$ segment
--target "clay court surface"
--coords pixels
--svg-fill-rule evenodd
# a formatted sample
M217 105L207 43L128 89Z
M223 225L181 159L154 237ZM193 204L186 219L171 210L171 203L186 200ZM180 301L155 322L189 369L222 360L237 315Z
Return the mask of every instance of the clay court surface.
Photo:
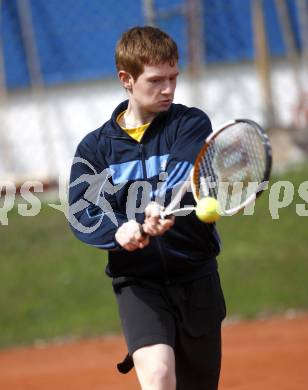
M308 390L308 315L302 315L295 318L278 318L230 324L226 324L223 328L223 363L220 390L236 389L241 390ZM115 368L115 363L121 359L126 351L123 339L118 336L111 336L106 338L33 347L4 350L0 351L0 390L96 390L100 389L121 390L139 389L134 371L126 375L118 374Z

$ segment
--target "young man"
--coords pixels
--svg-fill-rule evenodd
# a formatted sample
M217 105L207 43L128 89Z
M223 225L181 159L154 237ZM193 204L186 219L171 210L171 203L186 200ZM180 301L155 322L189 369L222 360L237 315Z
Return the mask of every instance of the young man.
M129 355L118 367L121 372L127 372L134 364L142 389L171 390L217 389L220 371L221 351L221 322L225 316L225 305L218 274L216 257L220 251L219 238L214 225L201 223L194 214L161 220L160 212L168 203L183 181L187 179L194 160L204 140L212 130L208 116L198 109L173 103L178 73L178 53L176 44L167 34L154 27L135 27L124 33L116 48L116 64L120 81L129 98L116 108L110 120L98 129L88 134L78 146L71 174L70 197L70 221L72 229L77 237L86 243L110 251L106 272L112 278ZM188 192L183 199L183 204L194 204L192 194Z

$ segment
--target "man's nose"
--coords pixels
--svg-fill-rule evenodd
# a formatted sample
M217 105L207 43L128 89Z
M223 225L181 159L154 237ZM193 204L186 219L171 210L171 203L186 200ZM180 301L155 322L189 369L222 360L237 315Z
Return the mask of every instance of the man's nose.
M173 84L169 81L166 81L163 86L162 91L163 94L170 94L170 95L174 92L174 88Z

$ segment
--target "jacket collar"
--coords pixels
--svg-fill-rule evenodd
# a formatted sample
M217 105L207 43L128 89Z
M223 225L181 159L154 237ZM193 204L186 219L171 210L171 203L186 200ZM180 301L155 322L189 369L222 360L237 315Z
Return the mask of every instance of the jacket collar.
M111 118L109 122L110 126L107 127L106 132L109 136L124 137L130 138L127 134L118 124L116 119L120 113L127 109L128 105L128 100L125 100L118 105L113 112ZM147 131L148 132L153 126L153 125L157 126L167 115L171 108L168 111L159 113L153 120L150 125Z

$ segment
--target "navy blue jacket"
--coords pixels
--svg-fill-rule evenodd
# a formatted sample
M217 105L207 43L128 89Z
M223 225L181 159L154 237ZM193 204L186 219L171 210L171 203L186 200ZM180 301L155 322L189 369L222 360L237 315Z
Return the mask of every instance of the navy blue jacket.
M194 161L205 139L212 130L210 121L206 114L197 108L191 108L178 104L172 104L168 111L159 114L152 122L139 143L126 134L116 122L117 115L128 107L126 100L116 108L110 120L101 127L87 135L78 146L71 173L69 196L69 205L70 225L75 235L82 241L92 246L109 250L109 259L106 271L110 277L139 277L168 282L192 279L211 272L217 268L216 257L220 251L219 238L214 225L201 223L192 212L185 216L177 216L174 226L162 236L152 237L149 245L145 248L130 252L123 250L115 240L115 234L119 226L131 219L135 219L142 224L144 217L144 209L151 199L167 205L175 191L188 176ZM195 205L192 194L188 192L182 200L181 205Z

